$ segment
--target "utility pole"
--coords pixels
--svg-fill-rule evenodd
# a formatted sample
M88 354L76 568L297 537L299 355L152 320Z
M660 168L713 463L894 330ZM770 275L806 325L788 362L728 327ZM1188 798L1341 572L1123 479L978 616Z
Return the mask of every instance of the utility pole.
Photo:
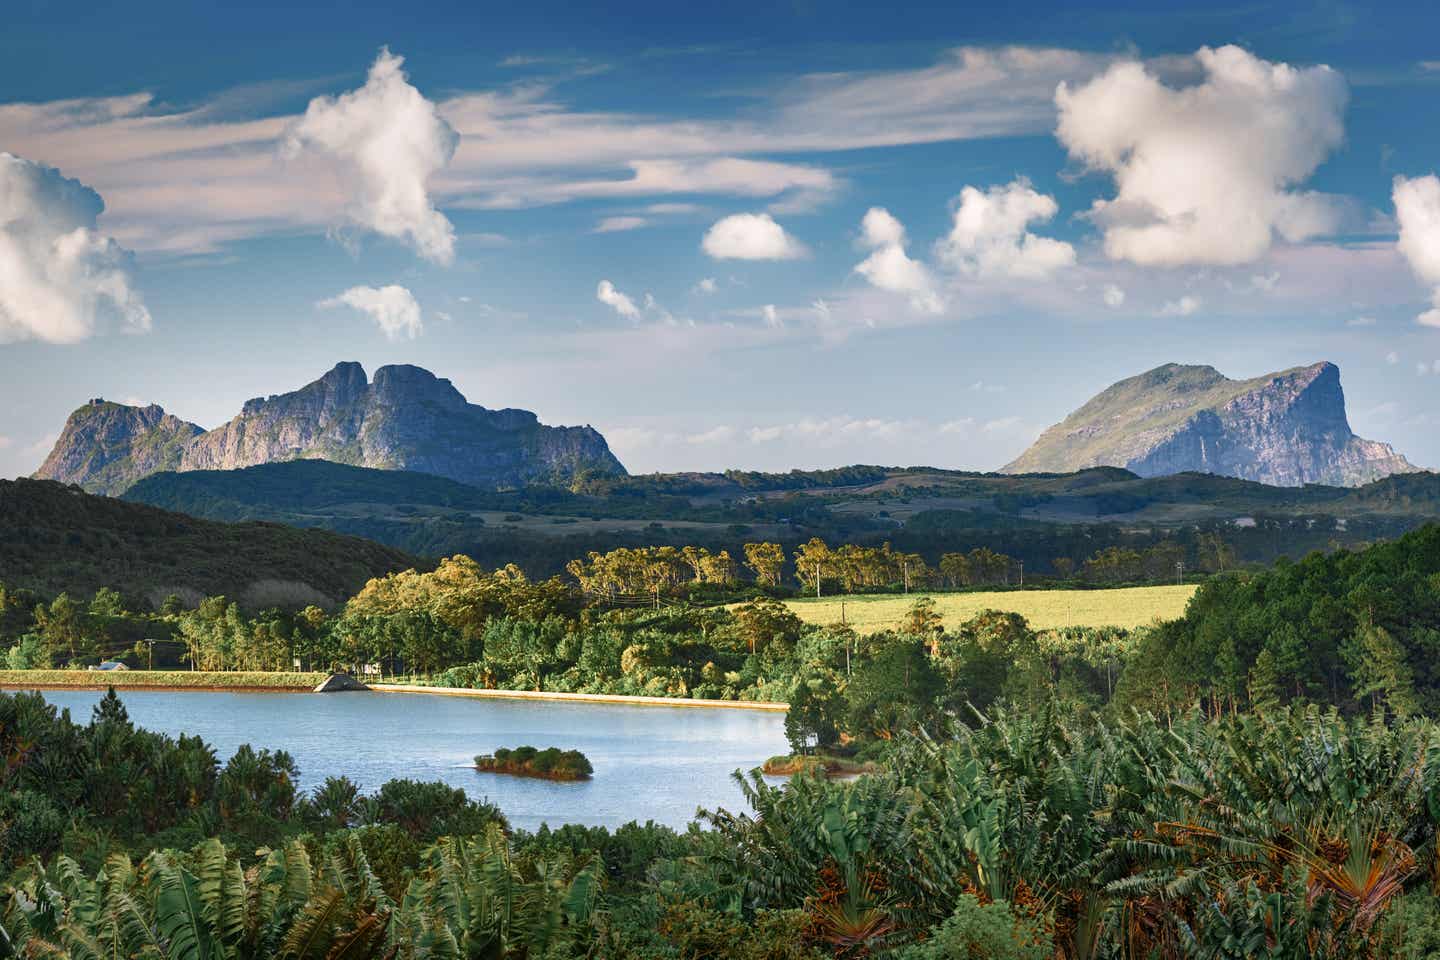
M1024 584L1024 560L1018 561L1019 573L1019 586L1023 588Z
M1181 586L1183 582L1184 564L1184 560L1178 560L1175 565L1177 576L1177 586Z

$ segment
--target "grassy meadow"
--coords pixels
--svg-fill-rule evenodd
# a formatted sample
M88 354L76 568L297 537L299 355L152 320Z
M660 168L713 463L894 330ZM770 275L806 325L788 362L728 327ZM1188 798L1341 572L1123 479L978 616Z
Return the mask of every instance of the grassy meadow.
M0 688L65 688L100 689L113 685L116 689L161 688L268 690L311 691L331 674L317 672L290 672L155 670L98 671L84 670L33 670L0 670Z
M1196 587L1188 584L1091 590L1025 590L897 595L854 595L790 600L785 603L805 622L824 624L840 622L842 618L862 634L897 626L917 598L931 595L946 626L956 625L987 609L1019 613L1035 630L1071 626L1108 626L1131 627L1147 624L1156 618L1173 619L1181 616Z

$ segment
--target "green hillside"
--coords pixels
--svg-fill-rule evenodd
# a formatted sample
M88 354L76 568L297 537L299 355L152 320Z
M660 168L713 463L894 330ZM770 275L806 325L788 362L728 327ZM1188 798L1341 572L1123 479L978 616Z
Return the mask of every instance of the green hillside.
M392 547L323 530L308 530L275 523L221 523L96 495L54 482L23 479L0 482L0 583L49 595L64 591L87 596L100 587L113 587L129 598L155 603L172 592L193 599L204 595L225 594L251 606L338 602L357 591L370 578L417 565L418 559Z

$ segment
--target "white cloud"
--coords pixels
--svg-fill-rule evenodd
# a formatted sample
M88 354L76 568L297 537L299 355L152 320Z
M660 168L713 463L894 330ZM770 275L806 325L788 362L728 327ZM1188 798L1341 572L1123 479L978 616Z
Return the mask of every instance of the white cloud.
M637 216L611 216L602 219L591 232L598 233L623 232L641 228L647 226L649 222L646 218Z
M1394 351L1390 351L1385 358L1387 364L1392 365L1398 364L1400 359L1398 352Z
M4 450L10 448L13 444L11 437L0 435L0 450Z
M761 315L767 327L774 328L778 328L783 326L783 322L780 318L776 307L772 304L766 304L761 309Z
M854 438L877 439L890 439L907 430L911 425L904 421L875 418L858 418L847 416L839 416L830 418L805 418L794 422L750 428L744 433L751 443L760 444L785 440L789 441L800 440L831 444Z
M704 294L713 294L717 292L718 286L716 279L712 277L706 277L697 282L694 288L694 292Z
M733 426L722 425L703 432L689 435L683 438L685 442L692 445L703 445L728 442L736 437L738 431Z
M1160 316L1190 316L1196 313L1202 305L1201 299L1191 295L1184 295L1177 300L1165 302L1159 310Z
M839 183L829 171L809 165L728 157L707 160L631 160L625 164L631 175L623 178L607 177L592 180L515 178L495 185L478 198L460 199L459 205L486 208L512 208L564 202L577 199L638 197L672 194L712 193L749 197L771 197L784 194L820 202L838 188Z
M1104 286L1102 293L1103 300L1106 305L1113 308L1118 308L1124 304L1126 297L1125 291L1115 284L1109 283Z
M937 244L937 254L941 261L968 275L983 277L1041 278L1076 262L1075 250L1070 244L1030 233L1026 228L1033 222L1048 222L1059 209L1053 198L1036 192L1025 179L1021 178L1002 186L994 186L984 192L972 186L965 186L958 199L950 234Z
M1398 224L1397 248L1420 280L1432 286L1432 308L1417 316L1417 322L1424 326L1440 327L1440 179L1433 174L1415 178L1396 177L1393 182L1392 196Z
M444 311L435 311L435 316L443 322L453 322L453 315Z
M485 207L561 202L579 196L633 196L685 192L810 199L832 193L837 183L828 170L803 164L755 160L751 157L1045 133L1054 127L1054 92L1060 80L1081 81L1101 71L1113 56L1024 46L946 50L934 63L911 69L823 73L780 79L759 94L742 114L710 117L708 107L672 119L615 110L580 110L560 99L549 81L533 77L492 90L464 91L438 104L438 113L461 137L452 161L428 185L430 197L448 206ZM183 112L167 109L146 91L111 97L0 105L0 143L12 151L58 167L94 186L107 198L107 228L121 243L143 252L209 252L235 240L276 232L318 231L344 218L349 199L328 171L275 163L278 148L298 118L280 115L237 121L216 108L228 95Z
M936 292L929 271L924 264L909 257L905 251L905 231L903 225L883 207L871 207L862 219L862 244L873 252L853 269L876 287L905 295L913 308L924 313L937 314L943 311L943 302Z
M98 193L76 180L67 178L55 169L0 151L0 342L29 338L70 344L90 336L104 320L117 320L126 331L141 332L151 329L151 316L138 292L133 289L128 265L129 255L114 239L99 232L96 220L105 207Z
M767 260L790 260L805 256L805 248L768 214L737 214L725 217L711 226L702 239L702 250L714 259Z
M1425 311L1418 315L1416 319L1419 324L1428 327L1440 327L1440 285L1432 292L1431 309Z
M412 293L403 286L393 284L378 288L361 286L353 287L336 296L320 301L316 306L327 309L348 306L369 316L376 324L388 340L396 341L404 338L415 339L422 331L421 310Z
M1118 63L1093 80L1075 87L1063 81L1055 93L1060 115L1057 136L1075 160L1114 177L1118 193L1113 200L1096 200L1090 215L1103 228L1106 253L1112 258L1153 265L1245 263L1265 255L1277 234L1290 242L1335 231L1342 208L1336 198L1295 190L1342 140L1347 87L1339 74L1325 66L1302 68L1261 60L1237 46L1216 48L1201 48L1194 57L1204 76L1200 83L1177 88L1168 87L1140 62Z
M597 286L596 297L600 302L609 306L620 316L636 322L640 319L640 310L631 298L617 289L610 280L601 280Z
M1262 275L1252 275L1250 279L1250 289L1256 291L1270 292L1274 291L1280 280L1280 275L1278 271L1274 271L1270 273Z
M1017 416L1009 416L991 420L984 423L981 428L984 433L1009 433L1024 425L1022 419Z
M973 431L976 425L975 419L970 417L964 417L942 423L939 427L940 434L967 434Z
M1372 327L1377 324L1377 320L1374 316L1362 315L1350 319L1346 321L1346 325L1352 327Z
M304 115L287 130L283 152L290 157L317 156L335 169L347 193L349 218L356 226L409 242L423 258L444 265L454 261L454 230L449 220L436 209L426 186L431 177L450 163L459 139L454 129L442 118L436 106L410 84L402 69L403 59L382 48L363 87L336 97L318 97L311 101Z

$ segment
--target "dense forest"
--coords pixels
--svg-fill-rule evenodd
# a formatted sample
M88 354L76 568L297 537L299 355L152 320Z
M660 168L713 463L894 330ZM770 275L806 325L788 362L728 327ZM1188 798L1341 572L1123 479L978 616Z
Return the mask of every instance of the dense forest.
M51 481L0 480L0 578L13 589L24 588L50 597L62 592L87 595L102 588L118 589L143 609L155 608L172 592L193 603L207 594L223 593L257 607L313 603L332 604L354 593L371 577L424 564L418 557L381 544L320 529L303 529L275 523L222 523L93 495Z

